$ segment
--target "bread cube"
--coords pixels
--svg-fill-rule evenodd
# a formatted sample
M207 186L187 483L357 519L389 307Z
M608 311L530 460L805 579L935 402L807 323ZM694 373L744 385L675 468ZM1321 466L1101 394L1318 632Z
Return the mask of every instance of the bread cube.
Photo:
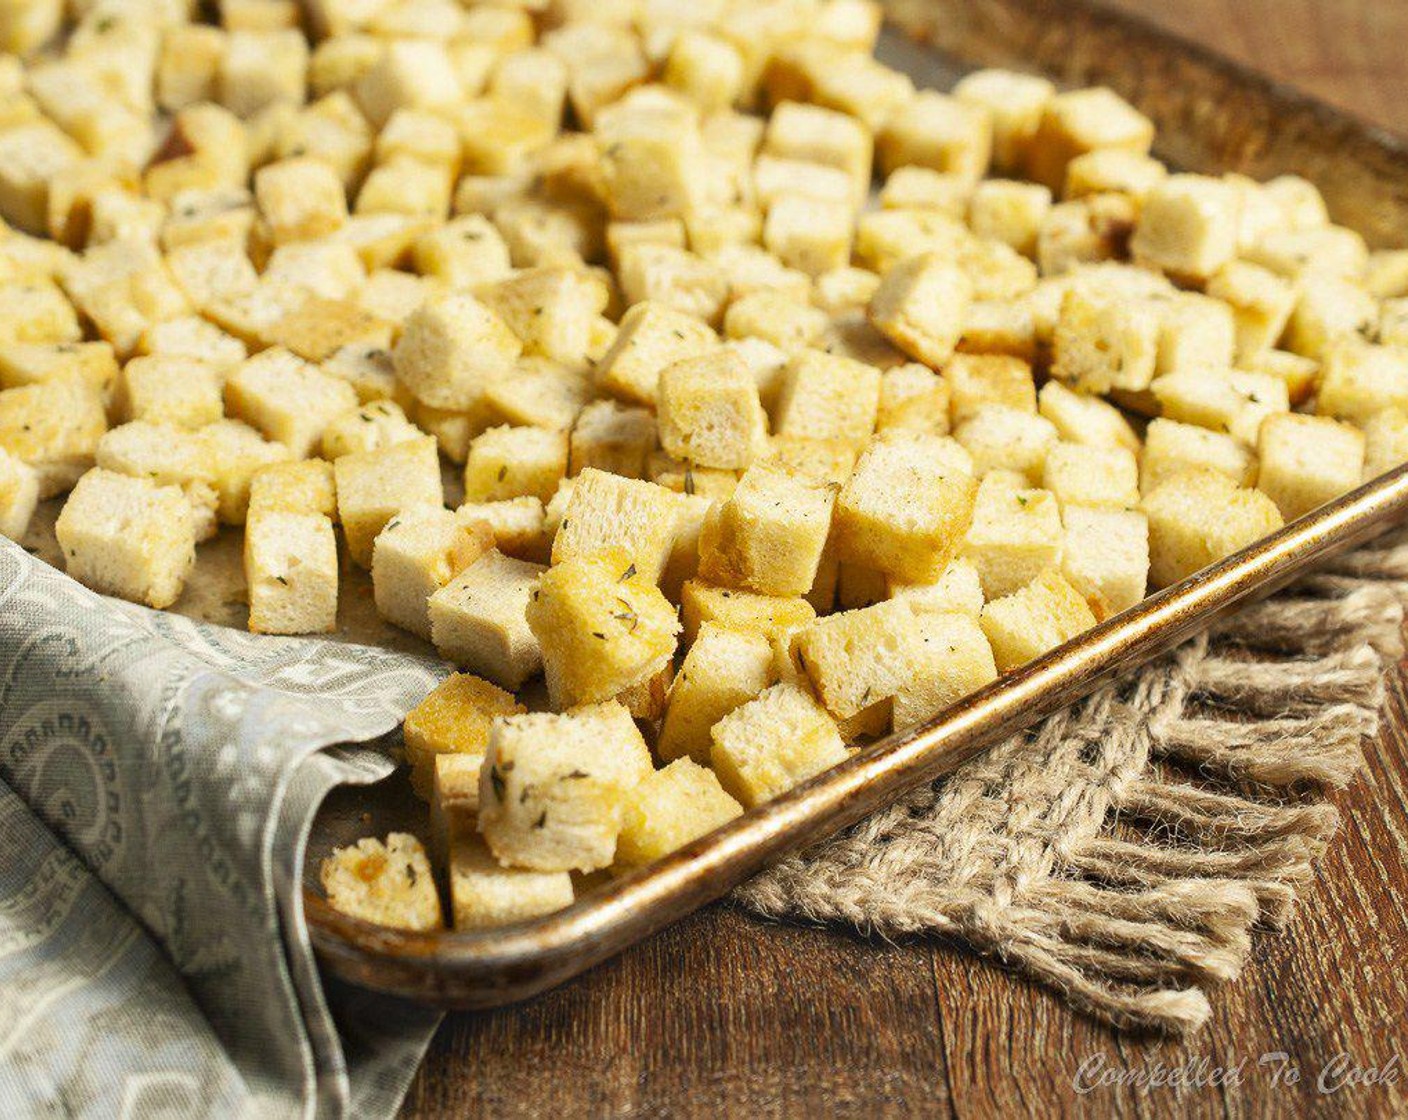
M249 485L248 508L251 515L266 512L314 513L333 519L337 514L333 467L329 462L311 459L302 461L276 463L261 467L253 473Z
M658 392L658 408L661 444L670 455L707 467L742 470L766 447L767 423L759 398L757 385L741 358L732 352L720 350L672 363L661 370Z
M767 126L763 146L764 152L781 158L806 161L838 169L845 172L852 185L853 199L862 200L868 191L871 179L872 142L869 130L860 121L844 113L801 102L786 101L775 105Z
M217 533L219 498L205 440L201 433L162 424L137 421L113 428L99 439L94 457L97 466L106 470L150 480L161 486L178 485L185 494L197 542L208 540Z
M543 713L504 717L494 720L482 774L479 819L484 838L500 864L544 871L591 871L609 865L614 857L625 801L632 789L653 772L649 752L628 712L618 704L606 703L558 715Z
M444 497L435 439L428 436L371 451L342 456L334 464L339 515L352 559L363 568L372 568L374 542L390 520L400 512L420 506L443 507Z
M498 716L523 714L526 709L511 694L481 678L465 673L454 673L436 687L406 715L402 730L406 757L413 770L413 782L420 776L420 788L430 791L437 756L448 754L474 756L481 761L487 750L492 720ZM478 778L476 766L473 797L477 805Z
M512 692L542 669L542 651L524 616L544 570L543 566L488 551L471 564L430 597L428 605L433 643L444 658Z
M876 156L885 175L902 166L918 166L979 180L986 172L991 158L993 131L991 119L984 107L931 90L924 90L887 119L876 138Z
M1150 565L1148 523L1145 514L1138 509L1068 505L1062 509L1065 531L1060 570L1068 582L1086 601L1100 620L1129 608L1142 599L1145 593Z
M546 562L550 551L551 539L543 503L535 497L521 497L512 499L482 503L465 503L457 512L462 520L479 520L489 527L499 550L509 556L536 562Z
M987 354L1012 356L1031 362L1037 355L1037 336L1035 318L1031 310L1024 300L975 300L970 304L964 319L963 330L957 347L960 352L982 355Z
M452 109L460 103L464 95L449 56L443 44L428 40L394 40L386 44L378 61L360 76L353 88L358 104L371 123L380 130L397 111L403 109L441 111Z
M1275 346L1286 327L1296 302L1295 289L1290 282L1259 266L1241 261L1233 261L1225 266L1209 279L1206 289L1208 295L1224 301L1231 306L1234 317L1236 334L1235 355L1237 362L1243 363Z
M1037 410L1036 388L1030 364L1020 359L1005 355L979 355L957 354L944 367L944 378L950 387L951 395L950 416L955 425L961 424L986 407L997 405L1035 414Z
M1321 362L1282 350L1268 349L1251 358L1246 364L1251 371L1273 375L1285 383L1289 400L1293 406L1297 407L1305 403L1316 390L1321 368Z
M22 541L33 518L39 499L39 478L37 472L21 459L0 447L0 535L16 542Z
M1250 446L1255 444L1261 423L1266 417L1289 410L1288 391L1284 382L1272 375L1236 370L1225 373L1214 370L1201 370L1166 375L1155 380L1152 389L1164 415L1168 418L1228 433L1241 442Z
M652 301L645 301L632 306L623 317L615 341L596 367L597 385L606 391L625 400L645 404L655 404L660 371L674 362L708 353L719 345L713 331L696 317Z
M1123 194L1099 194L1053 206L1047 213L1038 233L1036 259L1041 275L1051 277L1077 271L1083 265L1122 259L1127 255L1128 244L1135 227L1138 214L1134 201Z
M1027 169L1029 177L1055 191L1062 190L1070 161L1084 154L1099 149L1120 149L1147 156L1154 137L1154 124L1111 90L1103 87L1094 87L1058 94L1045 103L1041 120L1031 146Z
M327 375L285 350L273 348L245 361L230 376L224 388L225 402L231 416L249 423L268 438L284 444L298 457L307 457L319 447L325 428L338 416L357 406L357 395L349 384Z
M139 340L138 349L141 354L202 361L223 372L245 360L248 354L245 344L199 316L188 316L155 324L147 329ZM105 348L111 358L111 348L106 344L99 344Z
M1048 80L1033 75L998 69L984 69L965 75L954 87L953 93L959 100L986 110L992 126L992 166L1000 174L1022 173L1029 164L1033 144L1046 106L1055 94L1055 87Z
M1165 478L1144 498L1144 509L1148 517L1151 555L1150 585L1154 590L1169 586L1226 557L1282 527L1284 520L1272 499L1258 490L1241 488L1224 474L1197 466Z
M93 324L99 336L112 343L119 357L125 358L133 353L144 331L159 322L184 316L190 312L189 303L155 248L146 241L113 241L88 251L82 261L64 274L65 287L74 304Z
M481 400L486 386L509 375L522 350L522 344L499 316L469 294L433 294L408 319L393 354L397 378L420 401L437 409L470 410Z
M82 476L56 521L55 532L69 574L93 590L160 609L169 607L179 598L195 561L195 537L188 504L180 487L158 485L152 481L96 468Z
M973 510L972 522L961 544L961 555L977 569L985 597L990 600L1010 594L1036 577L1044 568L1060 566L1063 536L1060 508L1055 496L1046 490L1018 488L1007 484L999 476L987 479L980 485Z
M361 920L388 927L419 931L437 930L443 926L440 900L430 864L420 841L408 833L389 833L385 842L371 838L361 839L354 845L337 849L321 864L320 879L330 904L339 911Z
M384 164L398 158L411 158L425 163L457 170L460 162L460 145L457 132L453 124L433 112L421 110L403 109L393 114L376 138L375 142L374 159L377 164Z
M829 531L834 490L829 486L789 472L769 463L759 463L746 472L730 498L714 506L705 521L699 545L700 575L711 582L780 597L801 596L811 588Z
M656 747L658 755L666 761L688 757L701 764L708 764L712 742L709 731L722 717L759 694L774 681L772 647L768 637L760 633L733 630L708 622L702 624L670 688L667 708Z
M353 212L360 217L395 215L432 222L443 221L450 211L453 183L452 171L444 165L428 163L409 156L395 156L371 170L358 190ZM411 237L396 236L394 243L399 257L403 239L414 243L414 232ZM353 229L351 221L343 229Z
M87 343L16 343L0 344L0 389L10 389L55 380L77 380L87 383L107 402L112 398L120 371L110 344L103 342Z
M1381 306L1377 340L1382 344L1408 349L1408 298L1384 300Z
M1168 170L1162 162L1149 156L1116 148L1101 148L1077 157L1067 165L1063 196L1067 201L1108 193L1119 193L1141 203L1151 190L1168 178Z
M817 697L833 717L845 720L882 701L889 700L908 678L908 645L917 617L904 601L887 601L821 618L800 628L791 642L794 655Z
M876 425L877 431L909 430L944 436L948 433L951 398L951 382L919 363L909 363L883 371L881 381L881 391Z
M1394 347L1382 346L1347 339L1331 347L1325 354L1315 408L1319 414L1363 425L1376 413L1385 408L1408 407L1408 351Z
M842 561L880 571L907 582L926 583L939 577L969 525L977 486L966 455L951 440L925 433L892 430L879 436L863 455L837 498L835 523L836 553Z
M1327 417L1284 413L1267 417L1261 425L1257 446L1259 461L1257 488L1273 500L1286 521L1293 520L1357 487L1363 478L1366 446L1365 434L1358 429Z
M474 502L493 501L522 496L534 496L545 502L550 500L567 471L568 451L568 433L528 427L499 426L488 430L475 438L470 446L464 476L466 500Z
M42 235L47 233L49 185L57 176L75 166L83 157L83 150L61 130L43 119L0 131L0 218L31 234Z
M379 614L388 621L430 641L432 634L428 605L431 596L496 546L491 527L480 521L461 517L441 507L426 506L407 509L394 516L375 539L371 568L375 601Z
M1134 507L1139 503L1139 466L1134 453L1123 447L1095 447L1069 443L1058 443L1049 450L1043 467L1042 487L1055 494L1063 510L1071 505L1090 506Z
M386 403L400 392L395 376L391 350L385 347L350 344L341 347L318 364L325 374L351 384L362 404ZM351 414L346 412L343 417L344 422Z
M513 173L524 166L532 153L541 149L554 138L556 122L548 122L526 106L520 106L497 95L473 99L458 106L453 115L461 138L463 168L466 173L480 175L500 175Z
M336 542L331 519L319 513L264 511L249 517L244 539L244 568L249 604L249 630L258 633L291 635L333 632L336 627L338 592L338 562Z
M1397 408L1388 408L1377 413L1366 422L1364 429L1366 440L1366 455L1363 480L1370 481L1408 461L1408 410Z
M1056 569L1048 568L1029 583L1008 595L988 602L984 607L980 622L984 633L990 642L997 668L1004 673L1022 666L1095 625L1097 620L1084 599Z
M597 469L624 477L639 479L645 475L647 458L657 445L658 433L655 417L646 409L626 407L616 402L601 400L586 405L577 417L569 439L569 473L576 476L588 469Z
M1235 258L1242 201L1236 188L1220 179L1202 175L1175 174L1155 185L1145 197L1131 249L1138 262L1190 281L1205 281Z
M255 198L275 244L320 237L336 232L347 219L347 203L342 182L335 170L327 162L311 157L296 157L263 166L254 176Z
M562 910L575 900L571 875L566 871L540 871L501 865L476 831L473 815L452 811L447 816L447 870L453 925L456 930L481 930L526 920Z
M686 29L677 35L669 53L662 78L666 85L686 97L704 111L726 109L740 96L744 79L744 62L738 50L721 37L705 32Z
M906 354L932 367L939 367L952 356L963 328L963 323L972 294L972 285L965 273L936 254L922 254L904 260L885 273L869 305L869 317L873 325Z
M988 180L978 184L969 200L967 214L970 227L978 237L997 240L1028 257L1035 258L1039 231L1052 204L1051 190L1041 185L1004 180Z
M300 106L306 99L306 77L309 49L302 32L295 28L270 31L237 31L230 33L218 76L218 98L221 104L240 117L249 118L272 104L285 102Z
M931 208L912 207L868 212L862 215L857 223L855 247L856 262L867 268L883 273L896 264L913 256L934 253L952 261L958 257L961 247L972 238L961 219Z
M1235 325L1232 310L1221 301L1193 293L1180 292L1168 299L1154 301L1154 307L1160 321L1156 374L1231 367L1235 346Z
M122 413L127 419L148 421L195 429L217 421L224 416L222 393L223 378L219 368L203 361L178 357L155 356L131 359L123 369L120 392Z
M693 111L676 103L663 103L659 106L622 103L600 113L594 128L606 198L613 217L623 220L648 221L681 216L696 208L702 183L705 156L697 122Z
M76 343L83 336L74 309L57 286L46 280L34 279L0 286L0 296L4 309L0 314L0 342L25 344Z
M762 634L768 637L794 630L816 618L816 611L806 599L762 595L737 589L716 586L701 580L688 580L681 589L681 613L685 643L692 643L704 623L711 622L731 630Z
M420 438L425 434L408 420L400 406L389 400L374 400L340 413L323 430L320 444L322 456L330 462L345 455L369 452Z
M590 376L544 357L521 359L513 379L492 384L486 391L486 403L512 424L533 427L552 432L568 433L592 395Z
M5 52L18 56L29 55L54 37L63 25L64 5L58 0L20 0L6 5L0 16L0 45Z
M566 66L549 51L539 48L526 48L502 56L496 63L488 88L489 94L499 100L515 104L529 111L555 129L561 123L567 94L568 74Z
M979 572L971 561L963 557L957 557L949 562L936 580L929 583L909 583L891 578L886 579L886 594L889 598L906 601L912 609L920 613L961 613L976 618L980 612L984 599Z
M802 687L780 682L729 713L712 728L711 762L723 788L747 809L774 798L807 779L846 760L847 754L833 718Z
M965 696L991 683L998 676L991 647L975 615L927 610L918 612L907 650L908 677L893 697L892 716L893 731L902 731L934 718Z
M664 768L648 775L628 793L624 808L622 829L617 843L616 864L626 869L651 863L740 815L743 809L723 788L712 770L689 758L679 758Z
M988 405L979 409L955 429L954 438L971 457L975 476L980 478L992 470L1008 470L1021 473L1033 484L1041 479L1047 453L1058 443L1058 434L1054 425L1043 417L1027 412L999 405Z
M1245 445L1228 435L1193 425L1162 418L1153 420L1148 426L1145 445L1141 460L1140 490L1147 495L1168 478L1190 468L1201 467L1220 472L1239 486L1251 486L1255 481L1257 470L1256 456Z
M1323 359L1339 342L1356 336L1371 337L1377 323L1378 303L1356 283L1328 274L1315 273L1300 279L1297 301L1283 336L1282 345L1293 352L1310 358Z
M724 327L726 336L731 339L758 338L766 341L786 352L793 352L816 341L826 329L828 318L824 312L786 293L765 290L751 293L735 300L726 312Z
M1131 299L1072 288L1065 293L1052 342L1052 376L1087 394L1105 394L1113 389L1138 390L1148 388L1156 372L1161 324L1158 315L1148 304Z
M763 245L786 265L814 277L849 263L854 225L854 210L849 202L820 199L797 193L786 193L775 198L768 207L763 230Z
M608 699L653 675L674 652L680 625L673 608L646 574L641 573L626 548L612 547L557 562L542 578L525 616L541 647L551 703L557 710Z
M1291 280L1305 280L1317 275L1349 281L1358 281L1368 264L1368 251L1362 236L1355 231L1343 227L1326 225L1311 229L1273 229L1246 246L1243 254L1246 259Z
M881 374L878 370L861 362L807 348L793 357L787 365L775 412L775 430L779 435L824 440L839 439L858 446L864 445L873 433L879 406Z
M975 189L974 182L962 174L939 172L925 167L906 166L897 168L886 178L879 197L882 208L892 210L927 209L937 211L953 219L962 220L966 217L969 203Z
M608 546L620 546L628 555L635 570L647 581L658 582L669 558L683 504L683 496L652 483L625 478L590 468L577 475L553 544L553 564L587 557Z
M228 525L245 524L249 506L253 478L261 468L289 460L292 452L282 443L266 441L259 432L245 424L234 420L223 420L199 430L196 434L217 493L219 521Z
M41 500L66 492L93 463L98 443L107 429L107 420L101 397L90 385L78 380L52 380L0 391L0 448L30 465L38 474Z

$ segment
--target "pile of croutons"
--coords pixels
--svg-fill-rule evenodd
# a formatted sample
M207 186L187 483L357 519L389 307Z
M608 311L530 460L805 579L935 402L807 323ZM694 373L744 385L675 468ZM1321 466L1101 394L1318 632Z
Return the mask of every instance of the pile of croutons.
M334 631L344 559L369 571L381 616L428 641L460 670L409 715L403 734L415 790L431 802L436 868L413 836L368 839L326 861L323 877L335 906L413 929L441 926L440 868L455 927L490 926L563 908L597 873L641 866L847 757L857 743L931 718L961 696L1408 458L1408 252L1371 252L1304 180L1173 174L1150 154L1153 124L1109 89L1059 91L1040 77L984 70L940 94L874 59L881 9L869 0L525 0L498 5L429 0L222 0L218 23L195 22L195 0L6 0L0 17L0 533L22 539L40 501L67 495L55 529L69 573L96 590L162 609L180 599L202 541L242 527L250 629L283 635Z

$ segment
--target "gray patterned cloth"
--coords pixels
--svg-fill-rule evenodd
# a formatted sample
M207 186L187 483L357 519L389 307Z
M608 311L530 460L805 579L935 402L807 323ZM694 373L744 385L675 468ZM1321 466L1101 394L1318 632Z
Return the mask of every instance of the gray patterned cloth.
M377 781L392 769L382 741L445 671L428 658L332 641L259 637L98 597L9 541L0 538L0 1108L4 1116L191 1117L384 1116L397 1108L438 1020L426 1011L323 983L315 967L301 908L301 861L313 813L334 785Z

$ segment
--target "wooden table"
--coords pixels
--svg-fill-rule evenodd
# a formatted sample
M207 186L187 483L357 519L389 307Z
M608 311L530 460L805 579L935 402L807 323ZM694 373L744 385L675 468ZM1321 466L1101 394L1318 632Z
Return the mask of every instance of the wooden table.
M723 905L715 906L557 991L521 1007L447 1019L408 1098L406 1116L569 1117L616 1115L690 1117L1117 1115L1404 1115L1408 1110L1408 661L1394 675L1387 725L1363 779L1338 799L1345 821L1288 934L1259 939L1255 960L1238 982L1215 993L1211 1026L1187 1045L1118 1035L1072 1013L1049 993L967 954L931 942L885 947L838 932L763 925ZM1408 26L1406 0L1121 0L1121 4L1386 126L1408 134L1408 82L1402 57ZM1185 1089L1104 1087L1082 1096L1072 1085L1082 1061L1132 1073L1202 1062L1225 1068L1241 1061L1241 1084ZM1386 1065L1393 1084L1320 1095L1315 1084L1322 1068L1343 1051L1365 1066Z

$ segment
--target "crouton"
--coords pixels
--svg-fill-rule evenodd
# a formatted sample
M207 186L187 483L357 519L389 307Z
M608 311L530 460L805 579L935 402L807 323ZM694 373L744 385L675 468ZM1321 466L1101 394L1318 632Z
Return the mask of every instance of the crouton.
M1158 315L1148 304L1133 299L1072 288L1063 297L1052 343L1052 376L1082 393L1103 394L1115 389L1138 391L1147 388L1155 376L1161 325Z
M721 350L672 363L660 372L658 392L659 439L666 453L707 468L744 469L765 449L768 425L760 401L757 385L741 358L728 351Z
M1257 469L1256 457L1249 448L1228 435L1196 426L1167 419L1154 419L1147 428L1145 445L1141 458L1140 490L1147 495L1167 478L1194 467L1205 467L1223 474L1239 486L1251 486L1255 480Z
M773 682L773 653L769 639L762 634L731 630L707 621L702 625L671 686L666 713L655 750L666 761L687 757L707 765L712 742L709 730L728 713L756 696Z
M401 407L389 400L374 400L341 412L323 430L320 443L322 457L331 461L346 455L369 452L423 437L424 433L408 420Z
M568 871L541 871L502 865L477 833L473 817L467 814L451 812L446 827L447 871L453 925L456 930L479 930L526 920L551 913L569 906L574 900L572 877Z
M1126 507L1136 506L1139 501L1139 466L1135 455L1124 447L1094 447L1070 443L1057 443L1048 452L1043 468L1042 487L1055 494L1063 509L1069 505Z
M1219 179L1201 175L1175 174L1155 185L1145 197L1131 249L1138 262L1190 281L1205 281L1236 257L1241 200L1235 188Z
M1242 443L1253 447L1262 421L1268 416L1289 411L1289 397L1286 383L1273 375L1237 370L1224 373L1216 370L1195 370L1166 375L1155 380L1151 388L1165 417L1229 434Z
M1361 430L1327 417L1283 413L1267 417L1261 425L1257 445L1259 467L1256 487L1273 500L1286 521L1293 520L1357 487L1364 473L1366 438Z
M397 378L420 402L438 409L469 410L481 401L486 385L509 375L522 350L522 343L499 316L469 294L433 294L407 320L393 354Z
M725 791L747 809L774 798L807 779L846 760L847 754L834 720L802 687L780 682L729 713L712 728L711 763Z
M660 371L675 362L707 353L719 345L715 333L695 316L646 300L630 308L622 318L620 328L613 343L596 367L597 384L602 389L628 402L655 404Z
M384 842L371 838L361 839L354 845L337 849L321 864L320 879L329 902L335 909L361 920L384 926L419 931L440 929L443 924L440 900L430 864L420 840L406 833L390 833Z
M339 515L352 559L363 568L371 569L374 542L389 521L399 512L419 506L439 507L445 503L435 440L429 436L373 450L344 456L334 462Z
M805 672L818 698L833 717L846 720L881 701L891 699L908 678L908 644L917 616L903 600L880 602L868 607L840 612L801 626L791 642L799 667Z
M913 358L935 368L942 366L952 355L960 337L973 288L966 274L936 254L921 254L899 263L886 272L869 305L870 322L897 347Z
M876 156L885 175L901 166L918 166L979 180L987 171L992 151L993 125L985 107L931 90L921 92L885 122L876 138Z
M1232 308L1236 331L1235 358L1240 363L1244 363L1276 345L1287 324L1296 303L1295 289L1290 282L1259 266L1241 261L1233 261L1225 266L1209 279L1206 289L1208 295L1224 301Z
M512 499L483 503L466 503L456 512L464 520L479 520L490 528L497 548L506 555L535 562L545 562L548 558L551 542L544 504L535 497L521 497Z
M542 669L542 651L524 616L545 567L489 550L428 599L432 641L444 658L512 692Z
M689 758L679 758L662 769L645 776L627 795L623 812L623 822L617 845L616 864L626 868L644 866L664 856L740 815L743 809L724 789L713 771Z
M1377 322L1378 304L1368 293L1352 282L1330 274L1317 273L1300 279L1297 300L1283 335L1282 344L1286 349L1309 358L1323 359L1342 341L1354 342L1357 335L1364 339L1371 335Z
M222 395L223 379L219 368L195 359L158 356L134 358L124 367L119 390L119 410L126 419L143 420L195 429L217 421L225 415Z
M1223 474L1206 468L1192 468L1164 478L1144 499L1144 509L1148 517L1151 561L1150 586L1156 590L1176 583L1280 528L1285 521L1271 498L1257 490L1243 488Z
M576 478L553 544L553 564L585 557L611 545L622 547L639 577L654 583L659 580L670 554L684 497L652 483L626 478L589 468Z
M907 644L908 677L894 695L891 714L893 730L902 731L932 719L969 694L994 681L998 675L991 647L975 616L963 613L923 611L917 614L914 629Z
M978 237L1000 241L1030 259L1036 256L1039 231L1052 204L1052 192L1043 185L1004 180L987 180L976 186L968 203L967 216L970 227Z
M973 509L972 520L961 546L961 555L977 568L985 596L990 600L1009 595L1035 578L1044 568L1060 566L1063 535L1059 504L1050 491L1022 488L1008 484L999 476L992 476L980 485Z
M316 513L332 519L337 516L333 464L320 460L276 463L261 467L253 473L249 486L248 507L251 514L266 512Z
M992 127L992 166L999 174L1014 174L1023 171L1029 164L1036 135L1046 106L1055 94L1055 87L1044 78L1006 70L984 69L964 76L954 87L953 93L959 100L987 111Z
M1081 155L1099 149L1120 149L1147 156L1154 137L1154 124L1112 91L1102 86L1060 93L1045 102L1040 123L1030 145L1027 167L1029 177L1057 192L1063 188L1069 163Z
M973 473L980 478L992 470L1008 470L1021 473L1033 484L1041 479L1047 454L1058 441L1058 434L1054 425L1042 416L1000 405L987 405L979 409L955 429L953 437L971 457Z
M849 263L854 227L854 210L849 202L820 199L793 192L780 195L769 204L763 228L763 245L786 265L814 277Z
M914 611L921 613L955 613L966 614L977 619L984 601L981 580L976 566L967 558L957 557L946 566L938 579L931 583L907 583L888 578L886 590L889 598L905 600Z
M526 710L511 694L481 678L465 673L452 673L406 715L402 730L407 761L412 766L412 780L421 795L428 798L434 783L436 758L443 755L471 756L479 763L487 751L492 720L498 716L523 714ZM478 776L476 764L472 791L468 791L477 806Z
M0 535L16 542L22 541L33 518L39 499L39 478L35 469L0 446Z
M0 448L30 465L38 475L41 500L68 491L92 464L98 444L108 427L101 395L84 381L56 379L0 391Z
M494 533L481 521L464 518L441 507L426 506L409 508L397 514L375 538L371 568L375 604L381 617L429 641L432 637L429 598L495 546Z
M522 496L533 496L544 502L550 501L559 484L566 476L568 461L568 434L564 432L528 427L500 426L486 430L471 442L464 473L464 494L467 502L497 501Z
M589 469L595 469L638 480L645 475L647 459L658 443L658 431L655 417L647 409L626 407L614 401L600 400L587 404L578 415L569 437L569 473L574 477Z
M788 362L775 411L775 430L779 435L824 440L838 439L863 446L873 434L879 406L881 376L879 370L858 361L807 348Z
M1316 407L1317 413L1362 425L1383 408L1408 407L1408 351L1346 339L1327 349L1321 372Z
M997 668L1003 673L1018 668L1094 626L1097 620L1084 599L1056 569L1048 568L1029 583L1007 595L988 602L983 609L980 624L991 645Z
M245 523L250 501L252 479L261 468L291 459L292 453L281 443L267 441L254 429L243 423L232 420L222 420L196 432L204 462L208 464L218 498L218 515L221 522L228 525L241 525Z
M244 535L244 567L249 606L249 630L257 633L294 635L332 632L336 626L338 594L338 555L332 520L320 513L264 511L250 517Z
M1388 408L1377 413L1365 423L1366 453L1363 481L1370 481L1408 461L1408 410L1400 408Z
M307 457L319 447L325 429L336 417L357 406L357 394L347 383L329 376L285 350L267 350L242 364L231 374L224 387L225 403L231 417L242 420L259 430L268 438L284 444L298 457Z
M481 297L522 341L526 352L576 366L583 365L592 346L592 335L595 324L608 303L608 290L598 277L579 269L545 268L525 271L481 291Z
M1099 620L1124 610L1141 600L1145 594L1150 563L1147 517L1138 509L1068 505L1063 508L1064 536L1061 558L1061 570L1067 581L1089 603Z

